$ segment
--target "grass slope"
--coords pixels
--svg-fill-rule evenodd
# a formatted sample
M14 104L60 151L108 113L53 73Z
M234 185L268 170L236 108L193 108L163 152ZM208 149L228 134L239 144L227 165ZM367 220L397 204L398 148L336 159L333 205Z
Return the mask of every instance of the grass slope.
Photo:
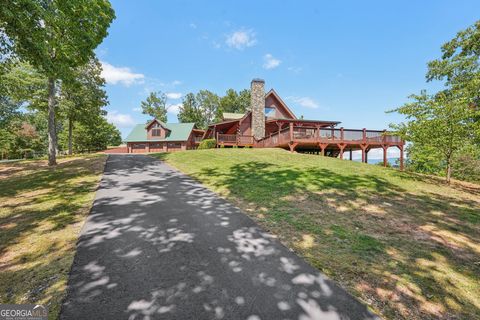
M225 196L242 208L266 229L279 236L284 243L388 319L480 319L480 187L473 185L446 186L439 180L375 166L312 155L294 154L275 149L215 149L191 151L156 155L182 171L196 178L213 190Z
M44 161L28 161L0 164L0 303L26 303L43 304L49 306L49 319L57 319L60 305L65 293L67 277L72 263L79 231L90 208L105 162L106 156L90 155L86 157L78 157L59 160L59 165L54 168L49 168Z

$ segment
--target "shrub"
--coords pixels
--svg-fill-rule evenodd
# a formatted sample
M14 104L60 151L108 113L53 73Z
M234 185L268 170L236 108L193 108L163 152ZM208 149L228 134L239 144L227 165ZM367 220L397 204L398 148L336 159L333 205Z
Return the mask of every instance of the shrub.
M198 149L211 149L216 147L216 140L214 139L206 139L201 141L198 147Z

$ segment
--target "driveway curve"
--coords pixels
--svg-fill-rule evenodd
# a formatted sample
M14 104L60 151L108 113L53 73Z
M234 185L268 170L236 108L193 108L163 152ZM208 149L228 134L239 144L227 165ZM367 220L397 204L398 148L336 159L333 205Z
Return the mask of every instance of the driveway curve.
M282 245L271 235L265 232L240 210L190 178L158 160L146 155L109 155L104 174L89 216L82 230L68 284L67 295L60 314L61 319L238 319L246 320L287 319L378 319L363 305L337 285Z

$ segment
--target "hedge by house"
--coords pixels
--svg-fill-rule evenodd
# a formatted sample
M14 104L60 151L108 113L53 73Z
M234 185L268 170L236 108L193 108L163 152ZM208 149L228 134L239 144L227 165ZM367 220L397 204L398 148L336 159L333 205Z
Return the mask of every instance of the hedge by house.
M206 139L201 141L198 147L198 149L211 149L216 147L216 140L214 139Z

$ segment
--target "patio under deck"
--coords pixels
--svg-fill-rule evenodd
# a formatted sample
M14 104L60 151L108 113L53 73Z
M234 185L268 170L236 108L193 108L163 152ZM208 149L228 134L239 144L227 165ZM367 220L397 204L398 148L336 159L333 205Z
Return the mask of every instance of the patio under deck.
M244 136L233 134L221 134L217 133L217 146L231 146L265 148L278 147L286 149L292 152L296 151L301 152L314 152L325 156L338 157L343 160L345 151L356 151L360 150L362 153L362 162L367 162L368 153L371 149L378 148L383 148L383 164L387 167L387 150L391 147L397 147L400 151L400 169L403 170L404 166L404 142L399 136L391 135L386 131L359 129L332 128L296 126L292 123L287 127L275 132L260 140L256 140L251 136Z

